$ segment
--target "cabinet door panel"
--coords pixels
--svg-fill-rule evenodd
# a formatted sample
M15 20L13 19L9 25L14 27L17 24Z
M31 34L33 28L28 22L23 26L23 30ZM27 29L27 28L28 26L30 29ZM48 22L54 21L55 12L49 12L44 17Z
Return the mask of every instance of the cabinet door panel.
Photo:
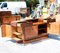
M28 26L30 27L25 27L25 37L24 35L25 39L26 40L31 39L37 37L37 31L36 33L32 26Z

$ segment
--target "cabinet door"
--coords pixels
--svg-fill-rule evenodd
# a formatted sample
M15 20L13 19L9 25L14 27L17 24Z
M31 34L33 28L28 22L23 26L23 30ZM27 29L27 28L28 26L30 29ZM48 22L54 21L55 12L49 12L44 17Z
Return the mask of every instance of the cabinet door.
M25 40L27 40L32 39L37 37L37 30L33 28L35 28L35 25L34 27L30 26L29 27L25 27L25 32L24 30L25 34L24 32L25 36L24 35Z

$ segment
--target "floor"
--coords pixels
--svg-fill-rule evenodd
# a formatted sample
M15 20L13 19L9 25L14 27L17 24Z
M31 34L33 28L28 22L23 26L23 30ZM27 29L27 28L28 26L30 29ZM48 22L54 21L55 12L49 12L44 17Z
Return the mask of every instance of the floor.
M19 44L12 41L11 40L10 38L4 37L6 38L1 38L1 27L0 29L0 53L60 53L60 40L50 39L50 38L36 42L30 43L25 45L23 44Z

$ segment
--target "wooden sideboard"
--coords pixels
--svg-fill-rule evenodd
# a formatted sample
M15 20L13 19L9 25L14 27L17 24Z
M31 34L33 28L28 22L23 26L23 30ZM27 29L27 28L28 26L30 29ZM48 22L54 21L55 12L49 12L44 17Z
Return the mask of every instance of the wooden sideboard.
M2 16L2 24L10 24L12 20L13 21L20 20L21 16L20 18L20 15L12 15L8 16Z
M48 38L47 29L47 22L38 22L36 19L34 22L31 20L26 20L28 21L21 22L17 22L16 25L12 25L13 35L13 40L15 38L19 38L20 40L16 42L21 43L22 42L23 43L27 43L35 41L46 38ZM35 23L35 21L36 21L36 22Z
M19 15L13 15L12 16L11 11L0 11L0 24L10 24L11 20L12 21L20 20L21 16Z

